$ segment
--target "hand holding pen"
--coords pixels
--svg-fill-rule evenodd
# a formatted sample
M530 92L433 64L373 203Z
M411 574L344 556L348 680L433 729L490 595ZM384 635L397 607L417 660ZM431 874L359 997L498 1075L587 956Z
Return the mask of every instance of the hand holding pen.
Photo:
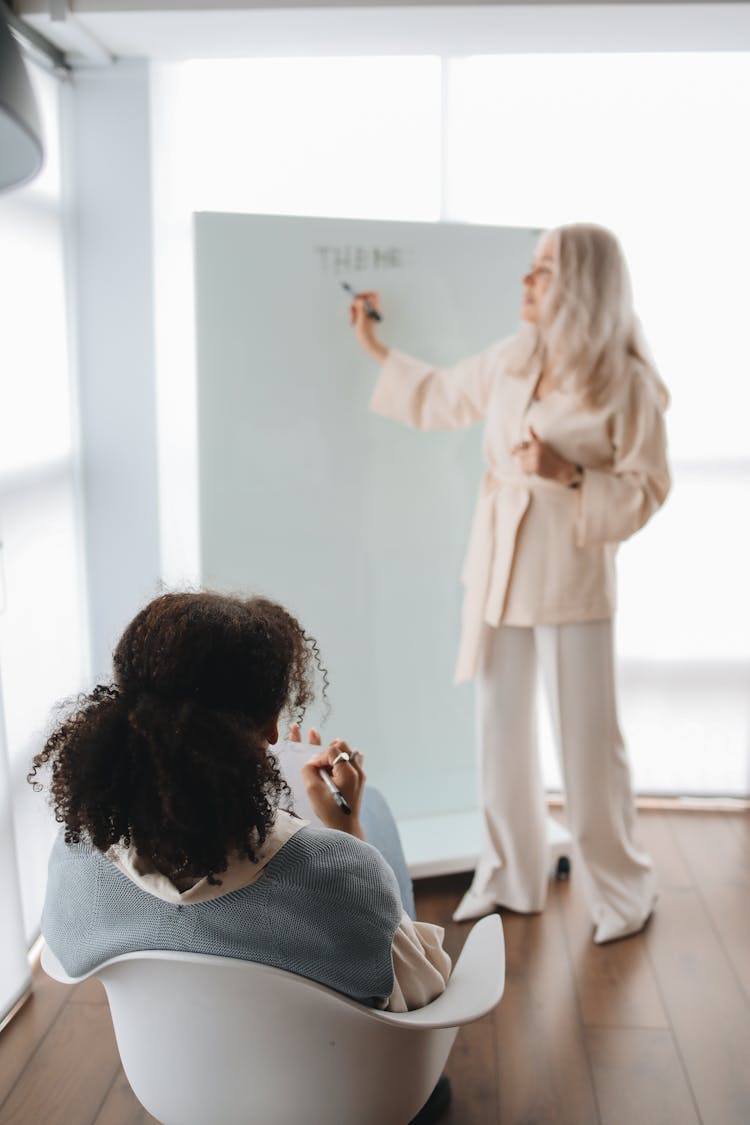
M377 306L380 303L377 294L359 293L347 282L342 282L342 288L355 300L361 301L366 317L370 319L378 322L382 321L382 315Z
M350 322L354 329L355 338L364 351L378 362L384 362L388 355L389 350L378 338L375 320L382 321L382 314L380 310L380 298L378 292L370 291L354 294L350 307ZM344 283L344 287L353 294L353 289Z
M365 777L362 762L363 756L359 751L351 750L346 742L336 739L312 758L302 769L302 778L309 798L317 815L326 826L344 831L361 839L365 839L359 816ZM290 741L302 741L298 724L292 724L289 735ZM311 746L320 746L320 735L312 728L307 736Z

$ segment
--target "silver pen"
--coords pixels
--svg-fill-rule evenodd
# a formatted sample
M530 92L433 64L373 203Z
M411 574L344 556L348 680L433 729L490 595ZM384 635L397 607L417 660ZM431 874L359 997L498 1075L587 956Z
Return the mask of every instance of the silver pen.
M344 814L351 815L351 810L343 795L333 781L330 775L325 769L319 768L318 772L321 779L327 787L333 798Z

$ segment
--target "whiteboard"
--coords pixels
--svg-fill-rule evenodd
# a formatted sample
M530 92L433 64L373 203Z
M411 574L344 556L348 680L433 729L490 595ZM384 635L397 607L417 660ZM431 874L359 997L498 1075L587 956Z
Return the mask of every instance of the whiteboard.
M472 686L453 687L462 594L459 575L481 471L481 429L421 434L367 411L378 367L356 347L348 322L349 299L340 284L381 291L384 315L383 342L444 366L479 350L517 329L521 278L528 266L539 231L510 228L202 213L195 216L197 311L201 582L224 592L261 593L284 603L317 639L330 679L330 712L322 734L342 738L365 751L368 778L383 789L399 819L445 813L476 807ZM318 723L324 716L317 704L309 717Z

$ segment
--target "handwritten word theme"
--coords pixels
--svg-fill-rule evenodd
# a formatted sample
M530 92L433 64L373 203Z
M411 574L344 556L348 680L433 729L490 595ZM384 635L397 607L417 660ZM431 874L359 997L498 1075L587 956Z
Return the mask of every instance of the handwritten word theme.
M315 252L323 271L337 275L341 273L351 273L359 271L399 269L403 267L403 253L399 247L378 248L349 245L343 246L317 246Z

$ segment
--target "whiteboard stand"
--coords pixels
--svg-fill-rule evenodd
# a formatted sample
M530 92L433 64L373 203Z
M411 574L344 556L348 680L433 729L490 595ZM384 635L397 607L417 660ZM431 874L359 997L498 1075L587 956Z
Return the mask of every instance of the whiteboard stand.
M479 809L429 817L405 819L397 821L411 879L415 879L468 872L475 868L480 849L481 833L481 815ZM572 845L572 838L569 830L549 816L547 822L547 840L549 852L550 877L566 878L570 870Z

